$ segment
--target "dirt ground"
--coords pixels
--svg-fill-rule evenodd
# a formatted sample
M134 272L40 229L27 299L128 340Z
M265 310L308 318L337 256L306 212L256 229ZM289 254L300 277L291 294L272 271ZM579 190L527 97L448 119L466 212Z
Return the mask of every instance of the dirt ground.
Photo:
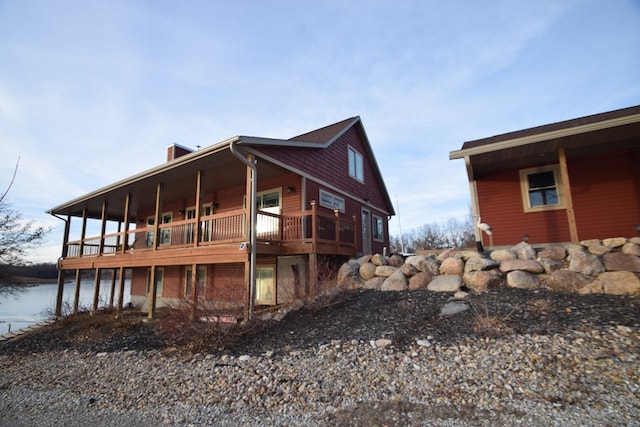
M451 295L424 290L393 292L358 290L341 293L332 299L322 299L291 312L281 321L254 321L244 324L192 323L186 311L160 310L156 319L148 321L145 314L133 309L118 314L114 311L102 311L93 315L86 313L63 318L52 324L0 344L0 354L64 350L103 352L152 349L193 353L263 354L269 351L280 353L313 347L333 341L390 339L400 351L415 343L416 339L428 339L432 342L446 344L467 337L494 337L507 334L549 334L569 329L588 329L594 325L609 324L637 327L640 323L640 298L627 296L582 295L553 292L545 289L527 290L500 288L481 294L470 294L467 298L468 310L451 316L440 316L441 309L450 299Z

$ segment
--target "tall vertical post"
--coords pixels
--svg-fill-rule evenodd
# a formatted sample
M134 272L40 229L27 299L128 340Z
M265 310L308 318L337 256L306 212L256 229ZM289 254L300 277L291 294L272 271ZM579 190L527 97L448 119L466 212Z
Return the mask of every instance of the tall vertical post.
M83 258L84 254L84 249L86 233L87 221L87 213L86 209L87 208L83 209L82 218L81 235L80 240L80 244L78 256Z
M154 317L155 313L157 292L156 281L156 269L155 265L150 267L150 279L149 277L150 294L148 297L149 301L148 314L148 318L151 319Z
M160 230L160 217L161 213L163 189L161 183L158 183L157 186L156 197L156 201L154 221L153 251L157 250L160 240L159 234Z
M127 249L128 245L130 221L129 218L130 203L131 195L132 194L128 193L125 198L124 219L124 224L123 241L121 247L121 253L125 253Z
M58 266L57 294L56 299L55 315L59 318L62 314L62 310L63 296L64 285L65 271ZM65 224L63 239L63 243L61 256L61 260L67 257L68 253L68 241L70 229L70 225L71 217L68 215Z
M193 226L193 244L195 248L199 245L200 235L200 229L201 207L202 201L201 190L201 186L202 172L200 169L197 174L196 182L195 209L195 223Z
M99 242L98 255L103 255L104 251L105 236L106 230L106 224L107 218L106 220L107 212L107 204L106 200L104 200L102 205L101 222L101 232Z
M77 314L79 310L79 298L81 282L81 278L82 272L80 269L76 269L75 284L74 291L73 310L73 314Z
M338 209L334 209L335 223L335 247L337 252L339 253L340 245L340 226L339 211Z
M572 199L571 188L566 157L565 148L561 146L558 150L560 169L561 173L563 188L559 189L562 191L561 195L564 199L566 207L568 224L570 233L571 242L579 242L576 219Z
M114 303L115 293L116 277L118 270L119 269L116 268L112 269L112 277L110 290L109 303L109 307L113 309Z
M118 312L122 311L123 307L124 292L125 276L125 269L122 265L119 269L119 290L117 308Z
M198 272L198 264L194 263L192 266L191 282L192 296L192 310L191 317L194 322L197 318L198 292L198 285L199 281Z
M101 268L95 268L94 290L93 297L92 312L96 312L98 310L99 298L100 290L101 272Z

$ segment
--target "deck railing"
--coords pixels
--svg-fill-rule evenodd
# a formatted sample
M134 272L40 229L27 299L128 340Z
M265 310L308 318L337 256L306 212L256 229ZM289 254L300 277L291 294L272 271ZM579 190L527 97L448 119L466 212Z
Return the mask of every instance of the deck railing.
M159 225L157 228L159 235L154 249L154 234L157 230L154 226L138 227L129 231L89 237L81 240L67 242L67 258L91 257L131 253L139 251L171 249L248 241L246 230L246 211L242 209L231 212L201 217L198 225L196 219L187 219ZM312 210L283 215L260 211L257 216L256 230L258 242L268 242L272 244L289 245L311 243L334 243L338 246L355 247L356 237L355 217L350 219L340 215L337 211L331 216L318 213L313 203ZM197 230L198 242L194 243Z

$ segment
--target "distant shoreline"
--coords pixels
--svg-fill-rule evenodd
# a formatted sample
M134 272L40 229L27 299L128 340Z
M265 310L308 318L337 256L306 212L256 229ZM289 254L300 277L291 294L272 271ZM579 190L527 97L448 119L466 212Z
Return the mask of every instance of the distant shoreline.
M42 284L57 284L57 278L40 278L32 277L14 276L13 278L15 281L17 286L29 287L36 286Z

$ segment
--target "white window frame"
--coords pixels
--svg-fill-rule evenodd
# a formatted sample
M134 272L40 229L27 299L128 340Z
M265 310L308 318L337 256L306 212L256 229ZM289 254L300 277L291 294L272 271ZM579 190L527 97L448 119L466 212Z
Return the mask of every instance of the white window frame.
M155 277L155 281L157 286L156 291L156 296L161 297L163 292L164 274L164 267L150 267L147 273L146 294L150 296L151 286L150 280L151 278L151 268L156 268Z
M273 264L264 264L256 266L256 295L255 303L261 305L276 305L276 266ZM270 283L260 274L265 270L271 270L272 273L270 279Z
M563 197L564 187L562 181L559 165L548 165L539 167L523 169L519 171L520 177L521 193L524 212L536 212L552 210L564 209L566 208L564 195ZM544 172L553 172L556 192L558 199L558 203L554 204L548 204L536 206L531 206L530 197L530 192L533 191L529 186L528 175Z
M364 166L363 155L351 146L348 146L348 170L349 176L357 180L362 183L364 183Z

